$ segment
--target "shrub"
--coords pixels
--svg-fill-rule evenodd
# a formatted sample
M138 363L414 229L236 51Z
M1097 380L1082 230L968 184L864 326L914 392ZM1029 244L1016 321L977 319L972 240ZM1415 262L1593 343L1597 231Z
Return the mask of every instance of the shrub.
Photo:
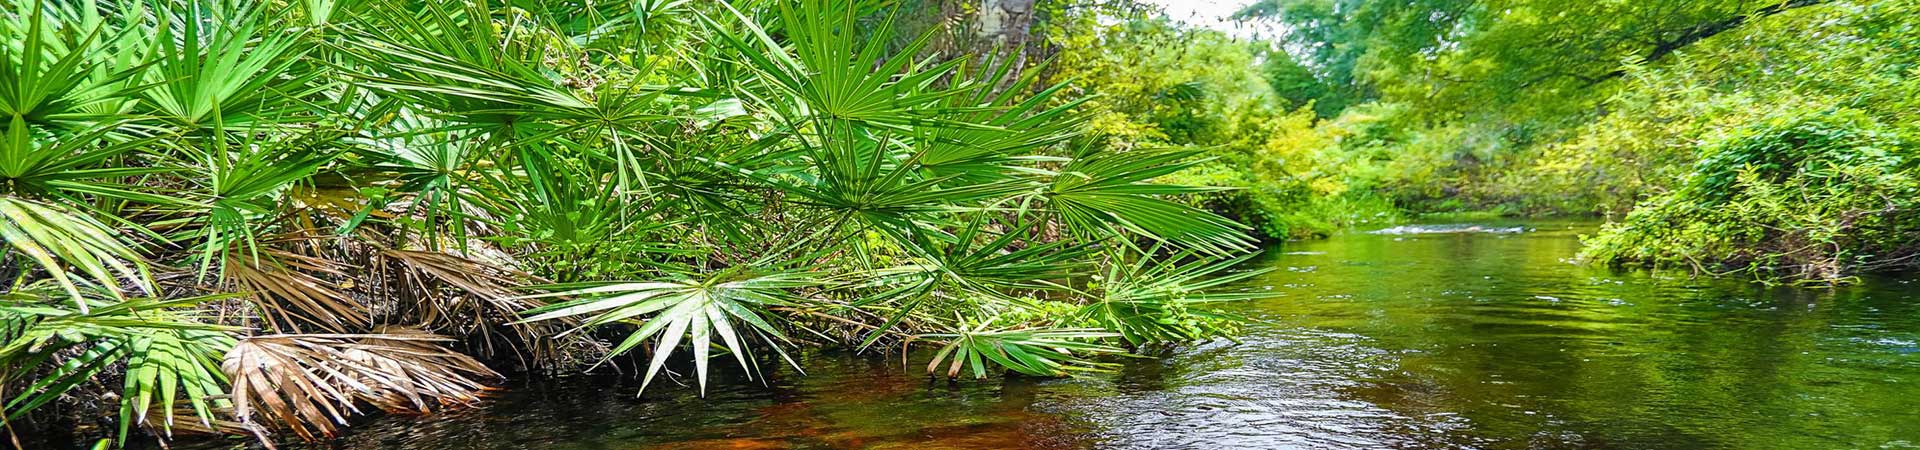
M1769 121L1749 128L1706 151L1681 188L1640 203L1622 222L1609 225L1588 241L1582 257L1608 265L1682 266L1700 271L1749 273L1762 278L1834 283L1863 272L1916 266L1916 233L1920 233L1920 213L1916 213L1920 184L1911 161L1912 147L1878 122L1857 111L1843 109Z

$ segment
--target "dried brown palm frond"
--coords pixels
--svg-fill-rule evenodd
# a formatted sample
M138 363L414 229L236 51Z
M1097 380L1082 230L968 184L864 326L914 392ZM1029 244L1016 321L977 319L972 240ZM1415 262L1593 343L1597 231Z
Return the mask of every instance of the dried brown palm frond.
M233 416L233 409L229 407L217 407L212 409L216 415L214 419L203 421L196 417L196 412L189 408L175 408L172 412L172 426L171 433L177 435L246 435L251 434L261 437L265 442L265 436L255 427L233 420L225 419Z
M221 366L233 383L234 418L248 426L284 427L304 439L333 436L349 415L359 413L357 405L363 402L388 411L430 411L433 407L470 404L478 400L477 393L486 387L476 379L501 378L498 374L470 357L443 348L437 343L449 340L445 337L408 330L395 330L390 334L322 334L253 336L238 341Z
M439 252L388 249L381 252L381 256L403 263L410 275L428 278L477 296L489 298L514 298L511 288L532 276L513 269L451 254Z
M268 250L253 258L243 256L229 257L226 266L225 281L237 292L247 293L245 299L256 308L262 317L273 330L301 332L303 324L334 333L369 329L372 324L366 306L357 301L340 286L323 278L327 276L346 278L346 265L332 260L280 250Z
M421 323L436 331L478 338L480 355L490 357L495 355L495 342L506 342L522 363L529 368L553 368L592 360L605 352L605 345L584 336L561 334L578 325L578 320L550 323L517 323L520 312L540 305L513 293L514 287L531 280L537 281L533 276L496 263L490 263L442 252L387 249L377 254L389 272L397 273L399 283L387 282L390 286L404 290L396 296L419 300L404 306L413 308ZM497 328L506 323L504 331Z
M429 414L436 405L468 405L479 400L477 393L487 387L468 377L490 377L499 380L502 376L471 357L447 349L437 344L447 338L414 330L400 329L382 329L377 336L378 345L368 345L365 339L342 350L345 357L364 366L378 368L381 373L402 375L388 378L365 378L357 381L367 385L388 385L387 395L362 398L387 412L410 411Z

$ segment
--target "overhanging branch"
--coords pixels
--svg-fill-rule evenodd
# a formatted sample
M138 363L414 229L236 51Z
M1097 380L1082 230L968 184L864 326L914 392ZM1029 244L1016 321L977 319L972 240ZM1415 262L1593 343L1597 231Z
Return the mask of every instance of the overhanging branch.
M1669 38L1657 41L1653 48L1640 58L1643 63L1651 63L1663 59L1680 50L1697 42L1737 28L1749 22L1794 9L1826 3L1830 0L1786 0L1757 9L1750 13L1738 15L1717 21L1700 24L1684 29L1678 34ZM1597 76L1580 78L1586 81L1586 87L1627 75L1627 69L1618 69Z

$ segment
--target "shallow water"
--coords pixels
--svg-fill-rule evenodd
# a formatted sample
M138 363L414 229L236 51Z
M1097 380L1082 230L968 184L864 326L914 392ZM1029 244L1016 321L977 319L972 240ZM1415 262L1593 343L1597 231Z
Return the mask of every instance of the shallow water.
M481 407L420 417L386 416L361 421L329 449L524 449L897 448L908 449L1243 448L1687 448L1920 448L1920 285L1907 276L1838 289L1771 288L1736 281L1690 279L1683 274L1616 273L1569 263L1587 223L1478 223L1485 231L1525 227L1526 232L1354 233L1272 249L1258 264L1277 269L1245 288L1273 290L1277 298L1239 306L1258 320L1238 344L1223 342L1181 349L1168 356L1127 360L1116 373L1090 379L1058 380L1015 378L947 383L903 371L899 360L829 353L805 356L809 376L781 372L765 386L725 373L703 400L692 387L657 384L641 399L631 376L584 377L512 384Z

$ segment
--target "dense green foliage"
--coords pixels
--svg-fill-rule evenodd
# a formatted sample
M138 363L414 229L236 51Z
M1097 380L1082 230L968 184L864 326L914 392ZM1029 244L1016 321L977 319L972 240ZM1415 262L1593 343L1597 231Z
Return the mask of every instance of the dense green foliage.
M1731 269L1795 275L1806 279L1831 282L1860 271L1911 266L1920 248L1920 183L1914 168L1913 147L1858 111L1844 110L1807 117L1784 118L1757 126L1708 149L1682 187L1650 199L1589 242L1586 258L1615 265L1636 262L1688 266L1715 272Z
M1272 35L1242 41L1146 15L1056 21L1063 75L1094 91L1111 107L1096 125L1123 143L1201 147L1217 159L1169 180L1237 189L1203 196L1197 204L1255 225L1270 238L1300 237L1404 213L1483 211L1520 215L1588 214L1630 217L1593 240L1589 256L1602 263L1649 263L1832 280L1865 270L1902 268L1914 236L1873 230L1899 228L1911 209L1903 200L1870 204L1874 198L1896 196L1916 168L1904 163L1920 124L1914 98L1920 98L1920 6L1905 0L1730 0L1674 2L1260 0L1243 8L1237 17L1267 26ZM1751 139L1808 120L1875 136L1873 143L1815 148L1799 143L1752 144ZM1760 170L1838 171L1869 181L1787 176L1738 181L1749 164ZM1744 216L1728 208L1679 211L1708 198L1757 209ZM1789 242L1829 246L1817 255L1779 246ZM1880 210L1884 224L1855 223L1854 216ZM1759 211L1766 204L1800 216L1775 218ZM1753 145L1754 160L1735 158L1740 141ZM1786 154L1820 150L1809 166Z
M1321 98L1287 96L1327 89L1285 54L1211 30L1191 29L1159 17L1112 22L1115 12L1094 9L1057 16L1050 25L1052 42L1060 48L1052 76L1096 96L1088 104L1098 108L1091 121L1095 140L1121 148L1185 148L1204 152L1213 158L1195 168L1168 176L1166 182L1224 188L1193 199L1193 204L1245 221L1266 237L1280 239L1320 235L1348 225L1390 219L1396 210L1370 189L1373 169L1365 156L1339 150L1339 142L1364 125L1365 119L1347 121L1353 126L1325 125L1316 114Z
M687 361L703 387L715 358L758 378L798 347L939 349L928 372L982 376L998 368L1047 377L1100 367L1094 356L1147 346L1214 338L1234 327L1208 303L1250 297L1214 291L1255 242L1238 223L1175 201L1214 189L1151 182L1199 163L1197 151L1108 145L1081 137L1102 109L998 55L925 58L933 31L898 42L885 4L819 1L643 2L128 1L84 2L8 0L0 6L0 233L7 245L0 271L10 278L0 309L0 393L9 430L29 432L64 422L115 423L123 440L136 427L163 437L190 431L326 438L363 410L423 411L469 403L496 371L576 371L591 363L644 362L646 379Z
M1488 3L1439 0L1404 2L1352 2L1317 0L1266 0L1250 7L1241 14L1284 22L1295 31L1279 38L1314 64L1353 101L1382 105L1355 112L1386 117L1390 132L1377 134L1390 168L1380 186L1403 207L1419 211L1495 208L1518 213L1602 213L1626 211L1641 199L1675 187L1702 149L1701 142L1775 117L1847 106L1882 115L1889 124L1909 123L1915 38L1910 2L1734 1L1635 3L1534 0Z

